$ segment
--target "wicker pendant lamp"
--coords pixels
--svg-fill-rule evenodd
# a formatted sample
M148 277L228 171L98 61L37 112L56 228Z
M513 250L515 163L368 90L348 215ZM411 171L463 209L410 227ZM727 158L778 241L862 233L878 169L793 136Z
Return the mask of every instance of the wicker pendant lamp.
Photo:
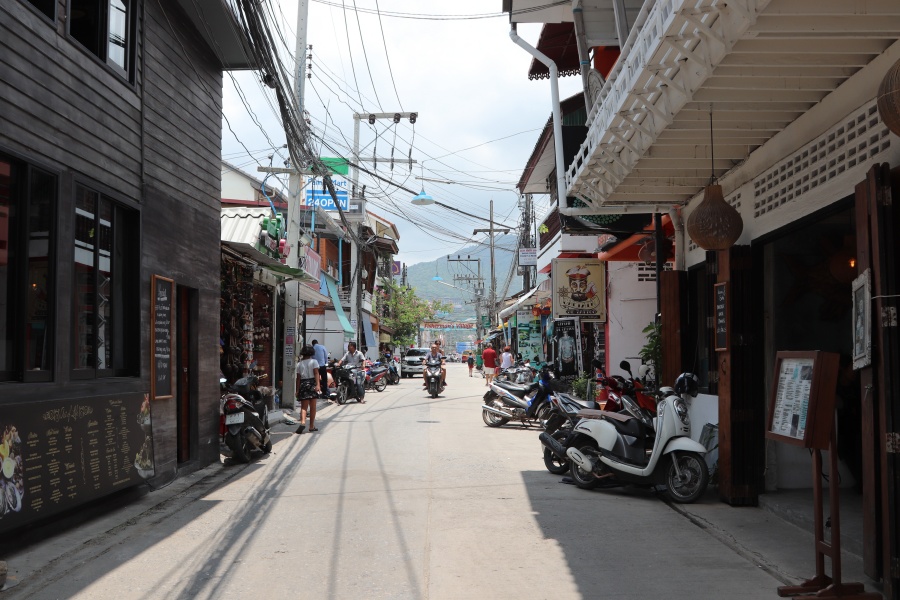
M725 201L722 188L716 181L714 167L714 148L712 124L712 112L710 111L711 156L713 169L709 184L705 187L703 200L691 214L688 218L686 225L687 232L690 237L697 245L705 250L723 250L732 247L743 231L743 221L737 210Z
M877 94L877 106L880 117L890 131L896 135L900 135L900 61L897 61L886 73L879 87Z

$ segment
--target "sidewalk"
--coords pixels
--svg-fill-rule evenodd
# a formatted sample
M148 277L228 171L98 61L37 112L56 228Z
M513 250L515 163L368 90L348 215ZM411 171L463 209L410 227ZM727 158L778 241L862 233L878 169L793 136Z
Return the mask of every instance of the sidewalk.
M679 513L738 554L755 564L785 585L795 585L815 575L814 537L811 531L797 526L777 515L782 508L776 503L761 503L761 507L732 507L718 500L718 489L711 488L703 499L695 504L686 505L670 504L673 510ZM844 583L856 582L865 584L866 591L881 592L880 585L865 576L862 557L847 550L848 545L854 547L853 540L849 545L842 540L842 579ZM832 571L830 561L826 559L825 573L830 576Z

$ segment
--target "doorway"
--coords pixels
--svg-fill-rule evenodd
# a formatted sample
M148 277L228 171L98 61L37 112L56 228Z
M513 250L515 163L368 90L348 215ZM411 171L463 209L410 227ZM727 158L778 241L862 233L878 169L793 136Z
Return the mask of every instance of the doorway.
M176 304L177 308L176 325L177 338L176 349L176 372L177 386L176 409L177 447L177 461L179 465L194 459L197 454L196 442L197 438L196 405L196 350L193 343L195 337L192 325L195 320L197 290L179 285L176 291Z

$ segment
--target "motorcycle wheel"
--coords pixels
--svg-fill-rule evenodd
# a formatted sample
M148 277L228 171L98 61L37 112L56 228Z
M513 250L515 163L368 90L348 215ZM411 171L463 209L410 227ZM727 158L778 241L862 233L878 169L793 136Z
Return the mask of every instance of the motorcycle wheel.
M389 383L393 385L399 384L400 380L400 375L396 373L390 373L389 376Z
M709 479L708 466L701 455L691 452L677 453L673 452L666 471L666 487L668 495L676 503L693 503L705 492ZM675 466L676 460L683 477L679 478Z
M386 378L382 377L384 378L382 378L375 382L374 387L375 391L380 392L384 391L385 387L386 389L387 383Z
M561 459L551 452L548 448L544 448L544 455L543 457L545 466L550 473L557 475L563 474L570 470L570 461Z
M347 397L348 391L346 385L341 384L338 388L337 393L337 403L342 406L347 401Z
M234 460L245 464L250 462L250 444L244 435L235 436L229 433L228 432L225 439L226 445L232 450Z
M598 486L601 480L596 477L593 473L586 472L579 467L575 461L570 461L570 475L579 488L589 490ZM595 447L591 445L585 445L579 448L582 453L591 455L592 457L596 457L597 451Z
M261 448L264 453L267 454L271 453L273 447L271 439L268 440Z
M432 383L429 387L429 391L432 399L436 398L438 397L440 388L439 387L436 383Z
M487 426L492 427L499 427L509 422L509 418L502 417L491 412L483 409L483 420Z
M547 422L552 415L553 414L552 409L549 403L547 403L538 409L536 418L538 422L542 429L546 429Z

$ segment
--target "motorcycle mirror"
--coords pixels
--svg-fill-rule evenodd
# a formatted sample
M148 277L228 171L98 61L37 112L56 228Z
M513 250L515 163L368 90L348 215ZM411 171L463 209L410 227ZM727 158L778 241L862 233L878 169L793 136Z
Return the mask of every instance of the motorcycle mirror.
M631 375L631 371L630 364L625 360L624 360L619 363L620 368L625 371L630 375Z

